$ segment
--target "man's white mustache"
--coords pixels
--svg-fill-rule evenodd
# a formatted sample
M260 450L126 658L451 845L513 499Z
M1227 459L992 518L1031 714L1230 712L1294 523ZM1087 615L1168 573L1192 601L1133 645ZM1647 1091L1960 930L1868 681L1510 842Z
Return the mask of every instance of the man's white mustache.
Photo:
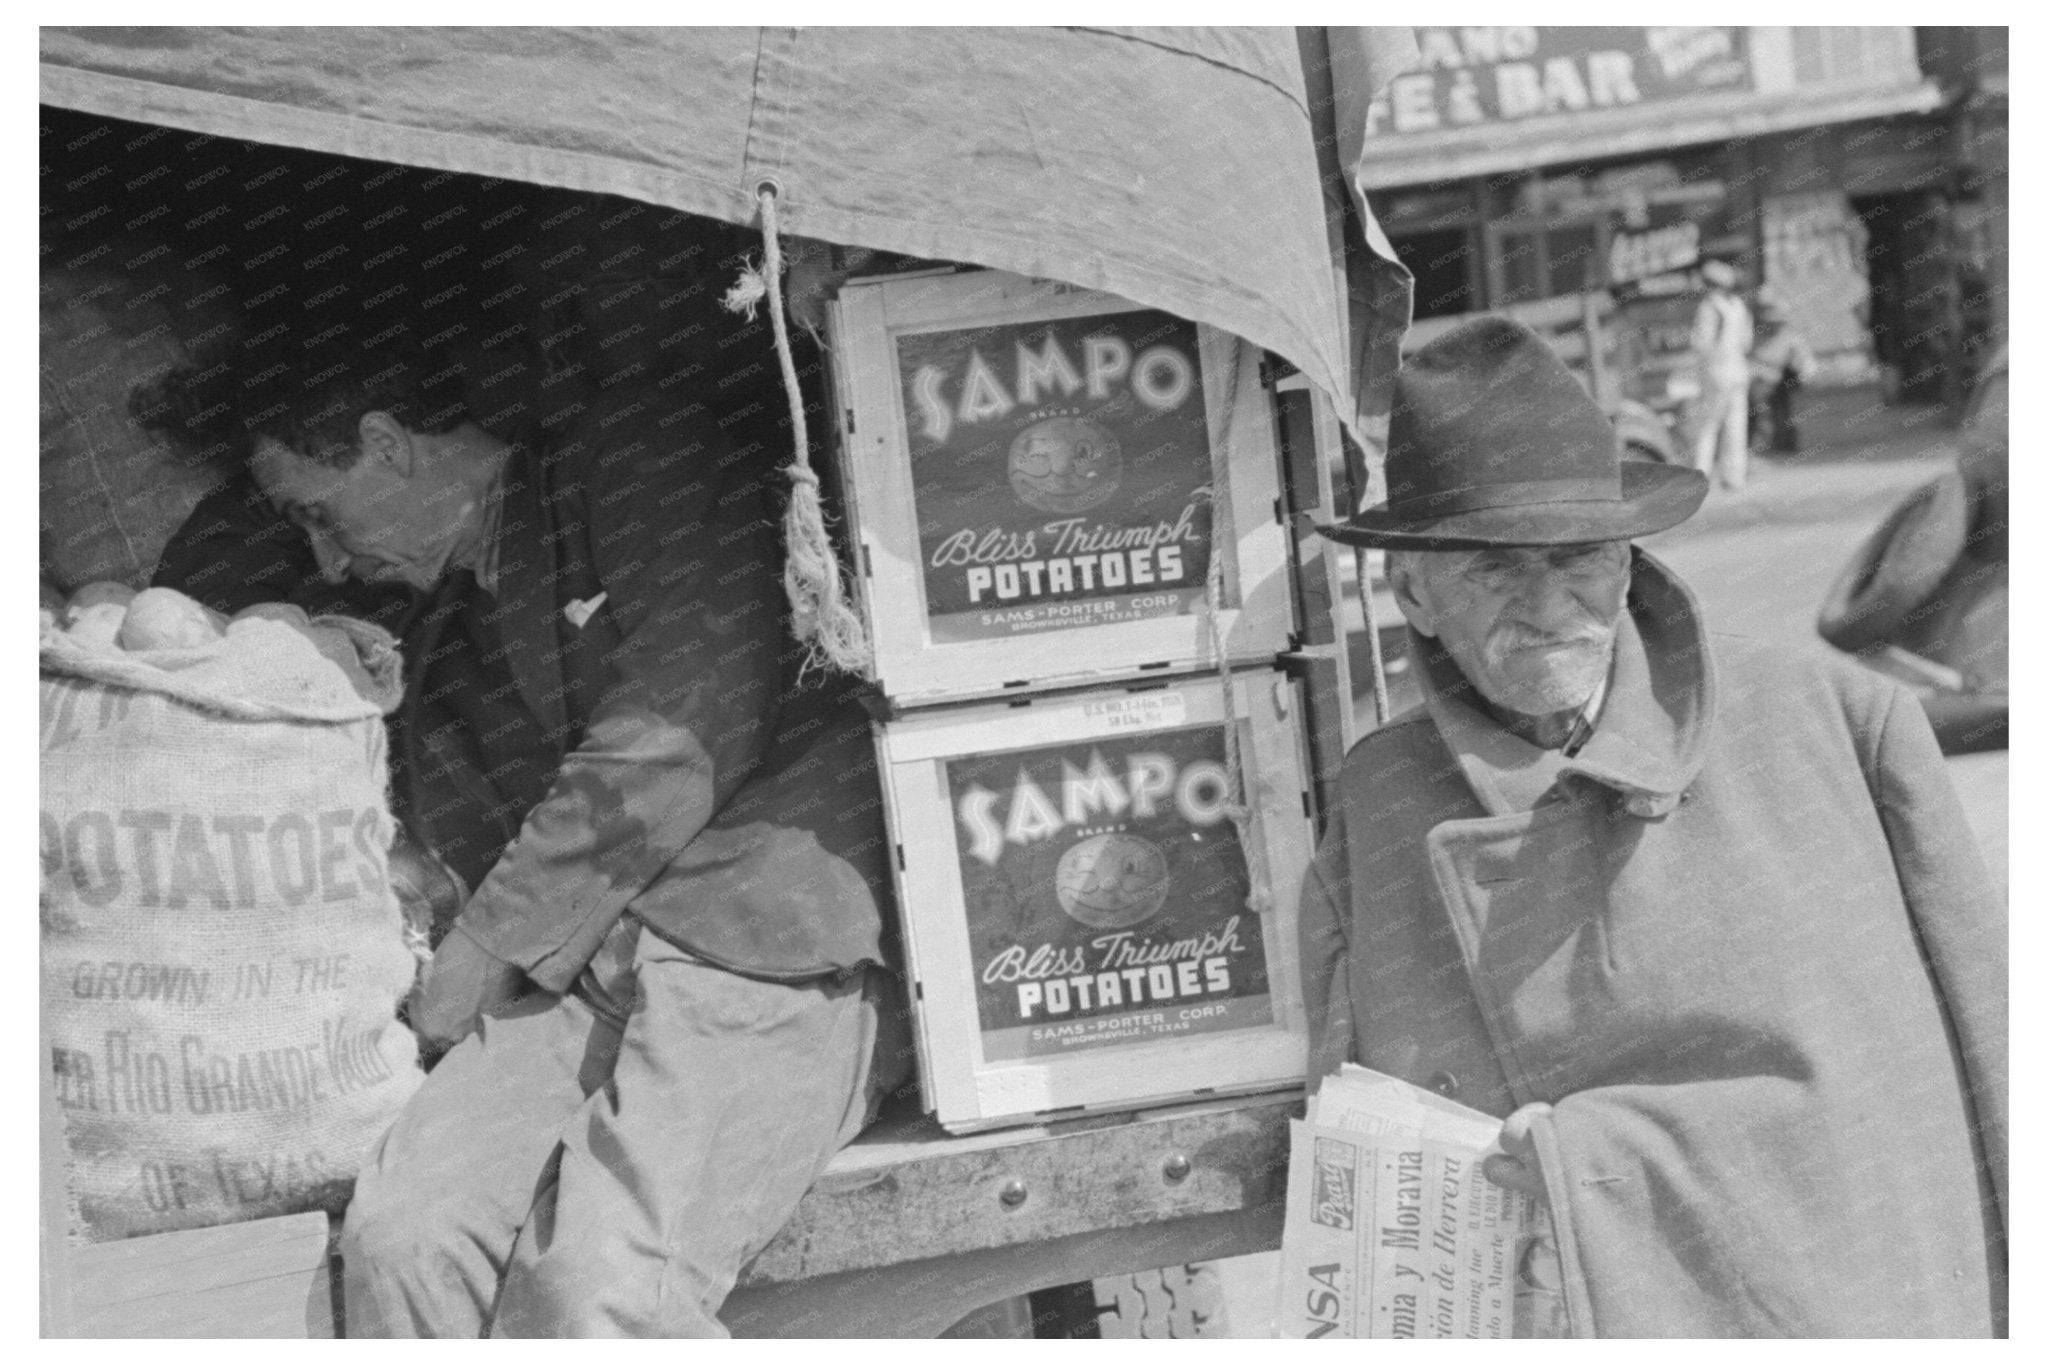
M1496 648L1506 650L1529 648L1556 648L1575 645L1602 646L1607 638L1605 632L1594 630L1576 631L1558 635L1509 627L1502 630L1492 642Z

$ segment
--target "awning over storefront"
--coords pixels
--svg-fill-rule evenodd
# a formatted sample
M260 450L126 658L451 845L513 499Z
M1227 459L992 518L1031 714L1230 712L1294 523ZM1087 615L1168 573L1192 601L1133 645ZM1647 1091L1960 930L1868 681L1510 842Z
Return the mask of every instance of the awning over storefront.
M1423 147L1404 149L1390 141L1375 141L1372 153L1359 168L1360 185L1367 190L1456 179L1568 162L1625 156L1666 148L1724 142L1806 127L1933 110L1943 99L1936 85L1925 82L1901 89L1847 92L1830 98L1786 98L1762 101L1753 96L1706 102L1679 110L1665 109L1652 118L1641 111L1618 111L1544 122L1549 126L1523 126L1507 137L1498 128L1448 136Z
M1408 29L970 29L380 28L43 28L41 99L57 106L228 137L623 196L745 225L757 222L757 187L772 182L784 231L843 244L983 265L1100 289L1228 330L1284 357L1330 394L1347 418L1380 410L1408 300L1404 271L1362 249L1361 222L1342 213L1372 94L1414 55Z
M1359 172L1366 189L1435 182L1745 138L1822 125L1929 111L1942 103L1941 89L1918 70L1911 28L1899 27L1421 27L1417 69L1401 76L1370 110L1370 152Z

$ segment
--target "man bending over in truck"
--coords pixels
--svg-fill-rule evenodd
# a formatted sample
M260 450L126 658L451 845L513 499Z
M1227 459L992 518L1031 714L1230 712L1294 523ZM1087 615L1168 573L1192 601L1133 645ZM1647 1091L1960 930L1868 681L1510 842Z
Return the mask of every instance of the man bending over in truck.
M531 442L493 435L473 419L457 381L435 373L401 334L376 339L361 321L320 343L268 348L285 366L238 380L249 473L270 503L304 531L322 576L407 588L407 694L397 727L395 791L408 826L471 888L410 1002L413 1026L450 1049L363 1167L341 1238L350 1336L709 1336L740 1268L776 1234L821 1168L903 1075L883 942L886 844L866 715L849 686L795 687L798 652L786 628L777 511L765 461L730 451L715 434L643 415ZM212 524L178 542L183 563L233 563L246 544L252 573L275 565L276 549Z

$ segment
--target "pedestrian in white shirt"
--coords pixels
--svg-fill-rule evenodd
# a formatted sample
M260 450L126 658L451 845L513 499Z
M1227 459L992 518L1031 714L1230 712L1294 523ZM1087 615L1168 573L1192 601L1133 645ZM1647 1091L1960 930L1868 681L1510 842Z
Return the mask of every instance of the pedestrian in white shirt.
M1695 467L1729 490L1742 489L1747 477L1749 354L1754 334L1749 311L1737 291L1739 278L1734 268L1719 260L1708 260L1699 271L1707 289L1695 313L1690 345L1698 364L1700 391L1693 423L1693 460Z

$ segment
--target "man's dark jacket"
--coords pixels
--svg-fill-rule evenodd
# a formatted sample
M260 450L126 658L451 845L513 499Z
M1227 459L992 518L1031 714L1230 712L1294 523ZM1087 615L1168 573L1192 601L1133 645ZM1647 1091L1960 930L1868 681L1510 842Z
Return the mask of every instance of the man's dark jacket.
M849 685L796 686L797 651L786 629L775 506L758 457L628 419L592 439L559 439L546 454L516 449L505 470L494 594L460 571L402 613L409 694L398 721L399 793L408 824L476 889L457 922L484 947L552 991L566 990L623 911L705 960L752 975L798 980L880 961L887 847L867 716ZM259 531L261 517L226 490L203 503L166 553L157 578L227 611L246 604L242 582L253 574L271 597L294 596L276 563L303 550Z

